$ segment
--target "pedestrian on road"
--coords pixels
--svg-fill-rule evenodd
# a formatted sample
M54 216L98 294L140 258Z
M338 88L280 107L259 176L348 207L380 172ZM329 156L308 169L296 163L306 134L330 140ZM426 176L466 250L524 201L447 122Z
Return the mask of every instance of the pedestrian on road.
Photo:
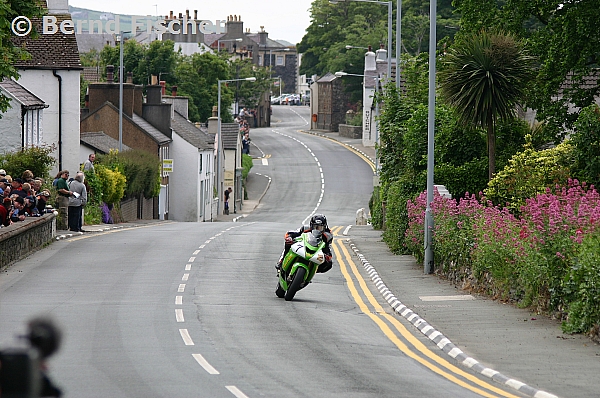
M68 200L69 201L68 216L68 225L70 231L79 232L83 232L82 227L82 210L87 202L87 191L84 183L84 173L80 171L76 173L76 174L73 180L70 184L69 188L72 193Z
M232 189L230 186L224 193L224 214L227 215L229 214L229 200Z

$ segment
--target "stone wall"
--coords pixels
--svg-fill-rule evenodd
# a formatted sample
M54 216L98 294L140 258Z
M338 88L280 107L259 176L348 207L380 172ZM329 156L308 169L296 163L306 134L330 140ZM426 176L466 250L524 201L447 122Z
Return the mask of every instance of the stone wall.
M340 136L349 138L358 139L362 138L362 126L355 126L343 124L339 124L338 128Z
M54 214L44 214L43 216L27 218L25 221L14 223L7 227L0 228L0 270L9 266L48 244L51 243L56 233L56 219Z

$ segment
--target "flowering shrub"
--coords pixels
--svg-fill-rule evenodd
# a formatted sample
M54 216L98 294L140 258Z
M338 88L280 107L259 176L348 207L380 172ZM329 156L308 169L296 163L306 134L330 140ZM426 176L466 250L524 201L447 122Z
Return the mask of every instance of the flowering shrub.
M567 187L557 187L526 201L518 218L506 209L494 206L483 197L480 201L473 195L468 195L458 201L443 198L436 193L432 207L434 218L433 242L436 271L456 279L473 283L475 288L498 298L515 301L523 306L535 306L538 311L551 312L561 318L566 318L563 329L570 332L586 331L600 326L600 310L598 304L600 297L600 265L594 257L600 247L600 194L592 187L587 187L575 180L569 180ZM426 193L422 193L414 200L407 203L409 222L405 235L405 246L422 262L424 253L423 235Z

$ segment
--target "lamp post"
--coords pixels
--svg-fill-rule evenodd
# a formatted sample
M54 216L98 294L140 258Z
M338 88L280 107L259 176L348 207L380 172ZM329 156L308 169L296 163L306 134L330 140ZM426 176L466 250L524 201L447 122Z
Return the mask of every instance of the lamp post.
M424 273L429 274L433 273L434 264L433 241L432 236L434 225L434 220L431 205L434 199L434 142L435 120L435 91L436 67L436 0L431 0L430 5L430 30L429 53L429 71L428 126L428 140L427 163L427 200L425 214L424 237Z
M391 58L392 36L392 1L363 0L330 0L329 2L332 4L336 4L342 2L350 2L348 1L363 2L374 3L382 5L387 5L388 9L388 38L387 52L388 50L387 59L387 79L391 79Z
M218 45L217 52L220 52L220 43L223 42L241 42L242 40L241 38L237 38L235 39L218 39L217 41Z
M124 72L123 57L124 37L124 33L131 33L122 31L119 33L120 50L119 61L120 59L119 68L119 152L122 152L122 147L123 125L123 88Z
M218 197L217 202L217 217L220 211L221 197L223 190L222 165L221 167L222 149L221 119L221 84L223 83L239 81L256 81L256 77L247 77L249 78L234 79L218 80L218 105L217 116L218 120L217 135L217 170L216 174L217 178L217 193Z
M378 124L379 108L379 104L377 101L375 104L375 140L374 138L375 146L375 174L379 176L378 149L379 131ZM341 71L337 71L339 72L335 72L335 76L340 78L347 76L356 76L366 78L371 78L375 79L376 86L375 87L375 92L379 92L379 85L381 78L376 76L371 75L357 74L349 73ZM363 88L364 91L364 85Z
M346 45L345 47L347 50L352 49L362 49L366 50L370 49L367 47L358 46Z

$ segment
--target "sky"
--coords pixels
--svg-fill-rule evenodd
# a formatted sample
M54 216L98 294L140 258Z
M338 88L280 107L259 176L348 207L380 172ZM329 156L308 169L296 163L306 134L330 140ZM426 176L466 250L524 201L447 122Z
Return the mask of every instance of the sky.
M229 15L239 15L244 23L244 30L249 28L251 32L258 32L261 25L269 34L269 38L276 40L285 40L293 44L299 43L310 23L310 14L309 10L312 0L207 0L139 0L70 0L68 5L92 10L120 14L166 16L172 11L176 16L180 13L184 14L188 9L193 16L193 10L198 10L198 19L213 21L226 20Z

